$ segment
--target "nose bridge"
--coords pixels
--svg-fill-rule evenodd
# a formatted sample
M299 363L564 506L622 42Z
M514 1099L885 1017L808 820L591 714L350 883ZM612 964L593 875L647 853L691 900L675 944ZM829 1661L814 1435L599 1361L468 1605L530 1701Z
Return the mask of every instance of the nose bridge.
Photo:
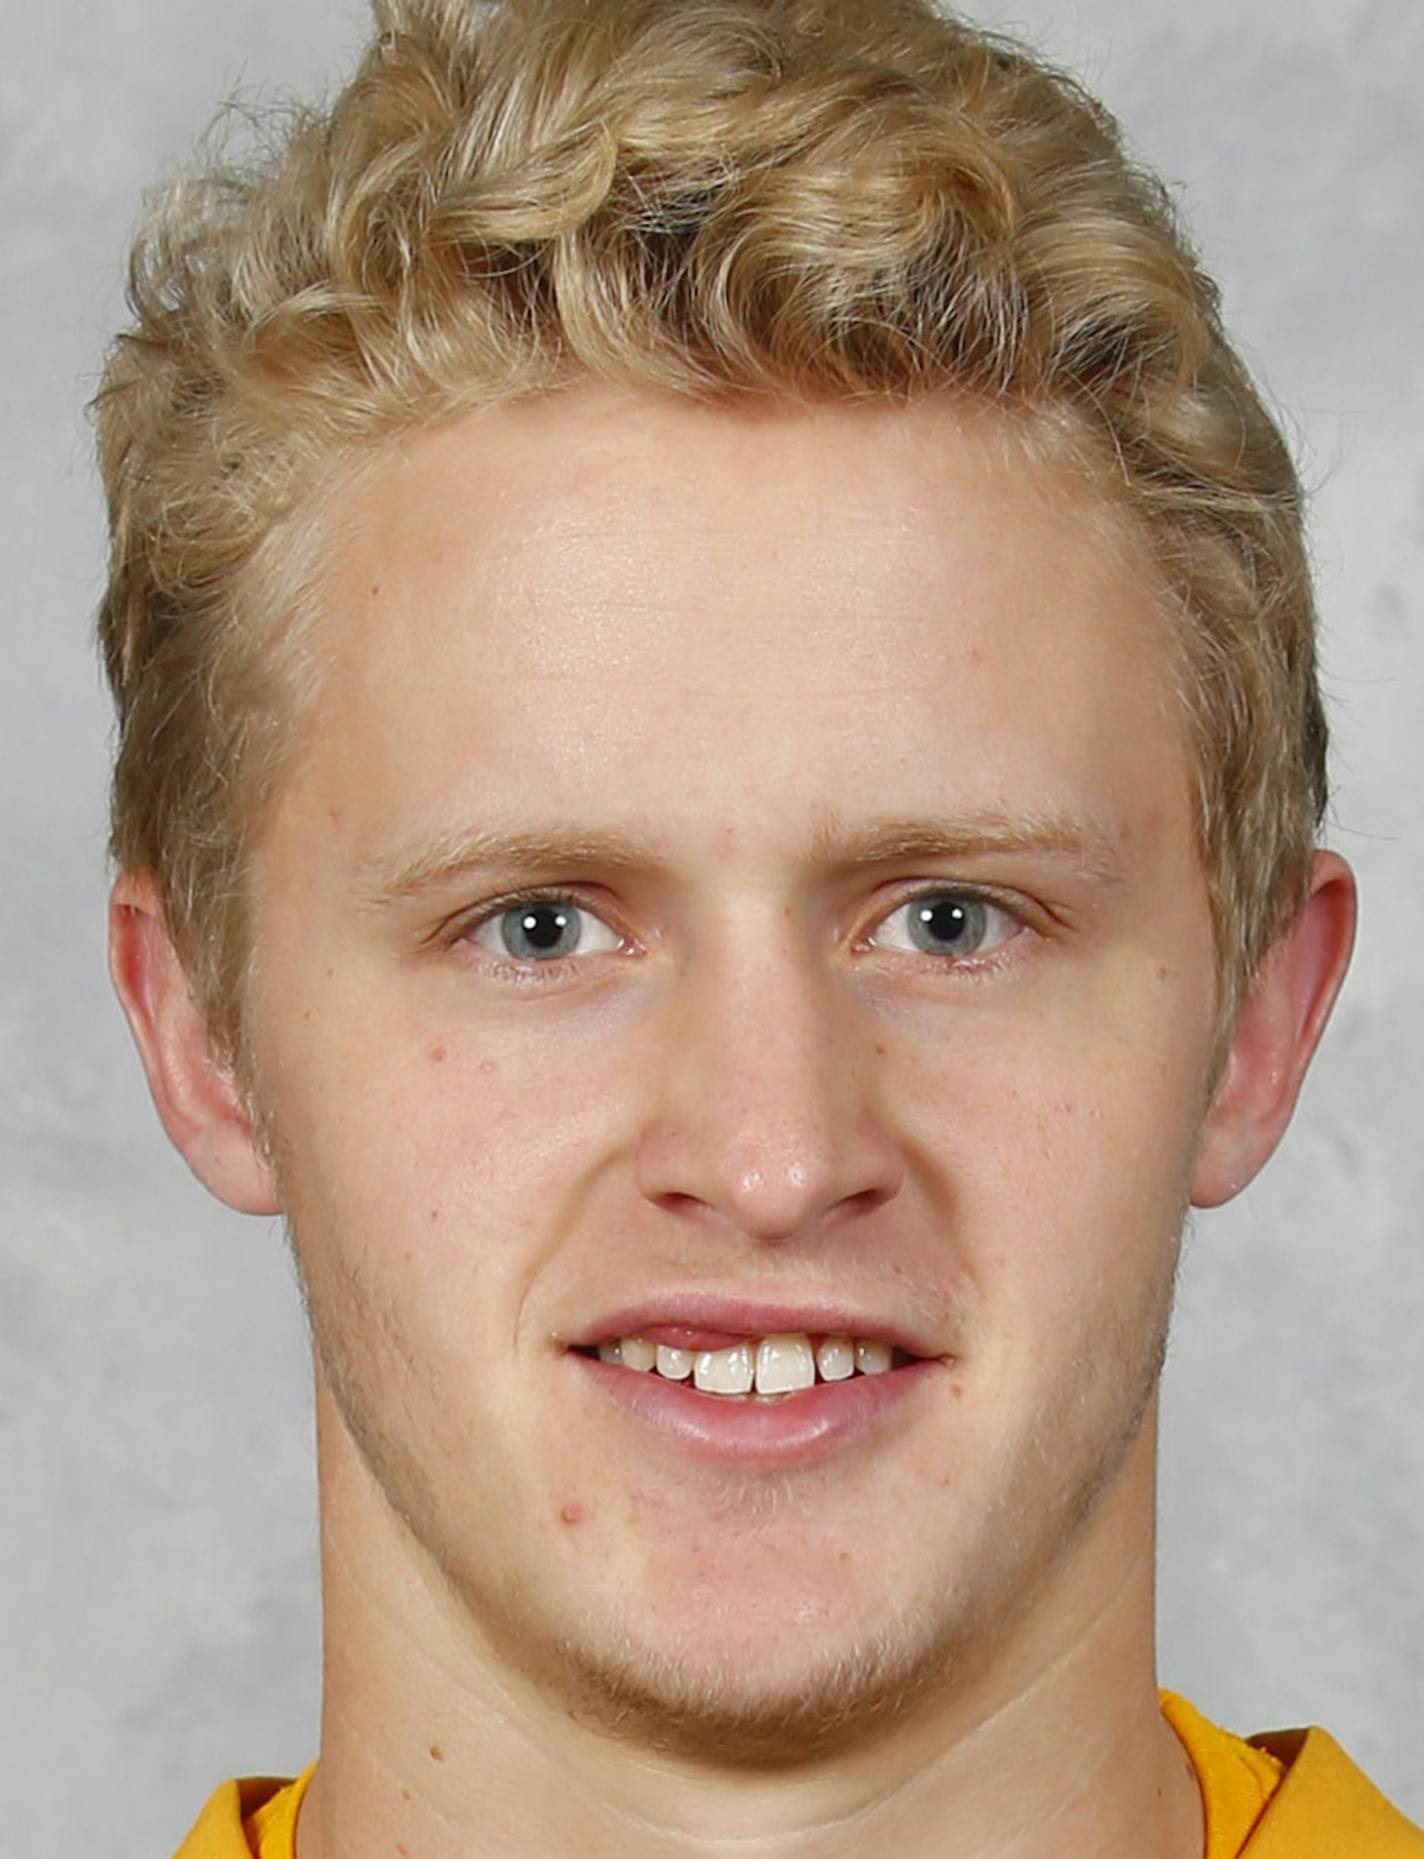
M676 988L661 1046L664 1060L650 1079L649 1109L639 1144L639 1182L645 1195L668 1203L694 1201L720 1212L750 1237L769 1242L791 1239L853 1196L873 1205L895 1193L901 1175L898 1153L867 1103L864 1057L847 999L783 907L765 899L688 958Z

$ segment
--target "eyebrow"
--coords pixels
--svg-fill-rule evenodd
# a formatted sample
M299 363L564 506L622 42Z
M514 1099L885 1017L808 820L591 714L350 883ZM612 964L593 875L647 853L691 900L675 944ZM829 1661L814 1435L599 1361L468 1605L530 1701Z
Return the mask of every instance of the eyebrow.
M879 818L850 836L831 818L818 823L812 838L814 862L826 868L842 865L850 868L929 857L957 859L1010 855L1048 858L1074 865L1087 877L1104 885L1120 883L1125 875L1113 834L1099 822L1053 813L1037 813L1015 818L992 812L963 820Z
M815 870L854 869L926 858L955 859L1012 856L1043 858L1072 865L1081 876L1102 887L1121 883L1125 875L1114 837L1098 822L1049 813L1014 818L991 812L963 820L881 816L849 832L832 813L823 815L813 827L807 863ZM667 865L664 840L641 838L624 830L557 823L455 830L438 836L412 851L367 860L358 868L354 888L360 903L373 908L406 901L492 870L599 868L622 873L645 872Z

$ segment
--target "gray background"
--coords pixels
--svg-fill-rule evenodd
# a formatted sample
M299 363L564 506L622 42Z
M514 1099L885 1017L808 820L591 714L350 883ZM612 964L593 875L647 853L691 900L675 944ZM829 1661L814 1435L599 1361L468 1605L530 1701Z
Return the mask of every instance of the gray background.
M215 1781L234 1772L293 1772L315 1750L318 1650L311 1423L301 1320L278 1230L211 1205L164 1146L103 974L103 792L108 721L88 643L101 566L101 517L82 410L119 307L125 241L141 188L186 150L218 97L235 83L317 90L350 56L365 28L356 0L50 0L41 8L6 0L0 181L6 287L0 301L4 451L0 792L0 1823L6 1852L111 1858L169 1853ZM1234 1208L1200 1221L1189 1258L1166 1389L1162 1617L1163 1679L1237 1729L1322 1719L1413 1816L1424 1817L1424 1260L1420 1251L1424 889L1416 795L1424 758L1424 656L1419 625L1424 408L1418 340L1424 280L1424 10L1413 0L1193 0L1027 0L981 16L1028 32L1102 91L1142 153L1174 180L1225 292L1229 320L1290 422L1312 484L1338 788L1333 839L1358 865L1366 906L1355 973L1283 1156Z

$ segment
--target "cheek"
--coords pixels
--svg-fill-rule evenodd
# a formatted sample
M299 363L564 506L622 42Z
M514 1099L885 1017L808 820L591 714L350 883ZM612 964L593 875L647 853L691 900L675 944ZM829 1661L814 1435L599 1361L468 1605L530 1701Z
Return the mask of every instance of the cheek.
M1196 1057L1184 1056L1180 1027L1163 1023L1154 1042L1140 1032L1087 1023L1065 1029L1060 1015L998 1030L992 1044L969 1033L958 1052L947 1041L919 1051L904 1073L917 1081L904 1128L980 1292L1030 1305L1080 1297L1106 1279L1132 1281L1134 1259L1145 1276L1175 1241L1185 1209L1200 1123Z
M616 1097L608 1077L591 1072L588 1053L484 1029L478 1037L452 1023L396 1027L361 1016L355 996L344 1007L325 1015L325 1036L288 1045L268 1066L264 1109L278 1141L283 1202L311 1286L355 1284L433 1346L445 1335L466 1340L483 1326L510 1326L512 1306L554 1250L583 1184L617 1146L609 1120Z
M368 1284L399 1282L416 1269L426 1283L469 1268L471 1215L484 1204L480 1227L500 1229L499 1208L488 1201L502 1176L496 1164L500 1129L508 1125L508 1106L472 1103L468 1079L462 1089L446 1042L400 1047L370 1027L356 1037L339 1035L344 1016L337 1014L324 1042L284 1053L267 1071L264 1109L277 1141L283 1204L309 1276L328 1269Z

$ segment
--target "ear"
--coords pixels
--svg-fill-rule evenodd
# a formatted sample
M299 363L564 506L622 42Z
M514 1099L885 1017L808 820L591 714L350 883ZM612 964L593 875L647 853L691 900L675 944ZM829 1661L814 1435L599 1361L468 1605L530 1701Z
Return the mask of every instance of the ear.
M1290 1120L1308 1066L1323 1031L1348 966L1356 922L1356 886L1349 866L1335 853L1317 853L1313 862L1307 898L1300 912L1268 952L1236 1019L1227 1060L1205 1127L1192 1188L1192 1205L1209 1208L1231 1199L1251 1181L1273 1153Z
M217 1197L239 1211L261 1214L280 1212L269 1166L263 1157L230 1067L217 1059L205 1020L197 1007L167 929L152 881L146 874L121 873L113 887L110 900L109 943L110 972L145 1070L153 1100L166 1132L199 1180Z

